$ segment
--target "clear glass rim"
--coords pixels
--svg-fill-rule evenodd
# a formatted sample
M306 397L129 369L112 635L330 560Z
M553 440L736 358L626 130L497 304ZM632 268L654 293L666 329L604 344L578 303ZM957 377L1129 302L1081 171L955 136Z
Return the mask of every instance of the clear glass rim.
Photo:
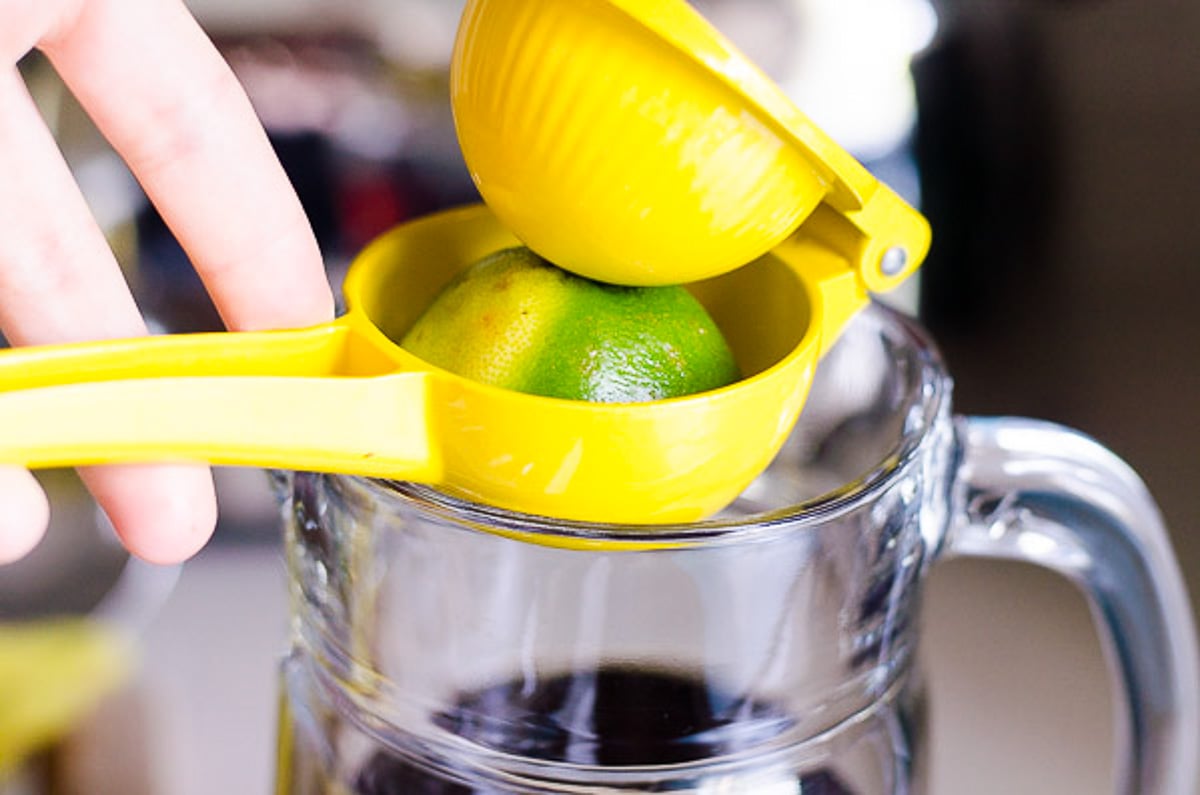
M736 541L786 528L788 533L821 523L858 508L892 485L922 448L950 397L950 380L935 344L912 317L876 302L868 311L882 317L881 325L903 341L916 367L910 391L909 422L885 454L858 476L824 494L786 506L738 517L719 516L689 523L639 525L576 521L522 513L459 498L424 484L362 477L337 476L367 500L395 502L397 509L417 507L444 523L495 534L516 535L528 541L568 547L579 543L662 546L685 546Z

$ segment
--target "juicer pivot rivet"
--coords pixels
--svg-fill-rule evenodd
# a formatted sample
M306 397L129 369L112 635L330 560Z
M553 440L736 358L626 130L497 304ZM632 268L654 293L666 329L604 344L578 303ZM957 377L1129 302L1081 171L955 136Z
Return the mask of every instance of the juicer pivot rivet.
M882 255L879 265L880 271L886 276L891 277L896 276L903 272L908 263L908 252L902 247L897 246L889 249Z

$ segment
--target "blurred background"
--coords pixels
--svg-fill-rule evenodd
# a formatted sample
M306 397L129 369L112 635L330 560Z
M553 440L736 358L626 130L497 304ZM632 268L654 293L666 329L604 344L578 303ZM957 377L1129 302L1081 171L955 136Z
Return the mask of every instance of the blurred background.
M892 300L923 317L957 379L956 406L962 413L1031 415L1078 427L1114 449L1142 474L1163 508L1195 604L1200 593L1200 540L1191 527L1200 502L1200 311L1200 225L1191 218L1200 201L1200 4L1165 0L697 0L694 4L779 82L810 116L885 181L922 207L935 228L934 246L919 278ZM51 536L28 561L0 570L0 619L67 613L109 615L138 639L139 652L125 686L3 792L247 793L271 790L275 667L286 638L286 605L275 503L261 471L220 470L221 522L214 544L182 568L162 569L127 560L71 474L46 473L57 510ZM191 5L243 81L310 215L336 285L350 257L372 236L401 220L476 198L457 149L447 99L446 66L462 0L191 0ZM934 793L1092 793L1111 791L1111 703L1100 651L1082 599L1065 583L1023 566L955 561L936 570L925 609L925 665L930 679ZM146 312L162 332L216 329L217 318L184 256L132 179L35 54L22 68Z

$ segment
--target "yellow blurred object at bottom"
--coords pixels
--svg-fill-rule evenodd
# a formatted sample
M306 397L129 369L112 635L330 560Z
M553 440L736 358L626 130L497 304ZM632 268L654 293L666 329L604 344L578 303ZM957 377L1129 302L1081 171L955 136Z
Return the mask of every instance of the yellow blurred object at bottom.
M63 618L26 623L0 624L0 784L26 759L68 736L106 696L115 691L127 677L132 666L132 651L125 637L115 630L90 619Z

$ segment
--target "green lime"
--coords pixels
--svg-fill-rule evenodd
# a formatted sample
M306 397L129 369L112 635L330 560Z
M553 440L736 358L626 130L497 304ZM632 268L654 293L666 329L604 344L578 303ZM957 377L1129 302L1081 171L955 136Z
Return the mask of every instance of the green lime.
M719 329L700 303L683 286L631 287L600 283L564 271L522 246L499 251L470 266L447 286L401 340L402 346L425 361L473 380L531 394L596 402L641 402L676 397L722 387L740 378L732 352Z

